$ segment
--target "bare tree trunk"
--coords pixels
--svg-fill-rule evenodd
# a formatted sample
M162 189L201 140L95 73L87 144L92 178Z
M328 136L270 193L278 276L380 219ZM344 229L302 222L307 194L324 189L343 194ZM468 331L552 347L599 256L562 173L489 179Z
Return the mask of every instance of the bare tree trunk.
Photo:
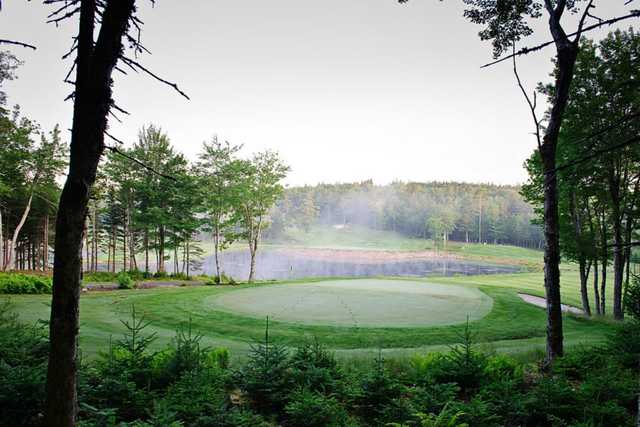
M563 332L560 287L560 272L559 268L560 258L557 181L556 168L556 149L564 111L568 102L570 86L573 78L573 72L578 50L578 44L569 41L560 24L561 15L563 10L550 11L549 27L555 42L557 53L557 64L558 70L555 82L555 93L547 127L539 150L542 160L544 175L544 231L545 239L544 260L545 264L544 273L547 313L547 346L546 365L550 365L556 358L563 356Z
M611 196L612 217L613 229L613 264L614 270L613 293L613 315L616 320L621 320L625 317L622 309L622 293L624 273L624 266L625 262L623 249L622 226L622 216L620 208L620 198L619 191L620 179L611 172L610 185L609 192Z
M122 38L127 30L129 20L133 13L135 0L107 1L101 17L101 26L96 43L93 42L96 13L96 0L81 0L80 7L79 30L77 42L76 77L69 170L61 196L57 215L52 299L50 323L50 348L47 375L44 425L51 427L72 427L76 424L77 404L76 380L77 376L77 340L79 324L79 299L81 280L81 266L82 232L87 210L90 189L95 180L99 159L104 149L104 134L107 124L107 115L112 102L111 93L111 75L122 49Z
M33 188L32 190L27 204L19 222L14 230L13 236L11 240L9 241L7 246L8 258L6 263L3 270L12 269L14 251L17 241L20 232L26 220L30 210L32 202L33 196Z
M594 300L596 312L597 316L603 314L601 310L600 303L600 298L598 286L599 273L598 270L598 260L596 256L593 261L594 269L593 290L594 288Z
M145 228L144 240L145 254L145 272L148 273L149 271L149 241L148 228Z
M216 268L216 275L218 283L221 283L221 273L219 255L220 235L220 231L219 222L215 223L213 236L214 244L214 257Z

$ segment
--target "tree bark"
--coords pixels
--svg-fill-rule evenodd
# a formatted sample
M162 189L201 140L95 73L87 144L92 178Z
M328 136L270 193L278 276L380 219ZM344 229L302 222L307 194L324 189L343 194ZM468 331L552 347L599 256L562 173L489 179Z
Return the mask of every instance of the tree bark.
M27 205L24 210L20 220L15 229L12 238L8 243L7 248L8 258L6 263L3 270L12 269L13 257L15 248L19 234L28 216L31 207L33 196L33 189L32 189Z
M111 75L122 49L122 38L128 28L128 23L134 10L134 0L107 1L101 18L101 26L95 46L93 41L96 10L96 0L82 0L80 4L79 32L77 42L76 79L69 170L61 196L57 215L50 330L50 348L47 375L44 425L51 427L71 427L75 425L77 410L77 342L79 323L79 301L81 274L82 233L89 199L89 191L95 180L98 163L104 148L104 135L107 125L107 115L112 102L111 94Z
M596 256L593 261L594 269L593 281L594 295L594 300L596 312L597 315L601 315L602 313L600 305L600 299L598 285L599 272L598 271L598 261Z
M612 221L613 229L613 265L614 269L613 288L613 315L615 319L621 320L625 317L622 308L622 292L624 272L624 264L625 264L623 247L621 202L620 191L620 177L618 173L614 172L614 167L610 165L609 193L611 198Z
M563 332L560 287L560 272L559 267L560 259L559 236L558 201L556 166L556 152L558 139L563 116L569 97L569 90L571 85L578 49L578 44L570 41L561 26L560 21L563 9L550 10L549 26L555 42L557 54L557 66L558 70L555 81L555 93L547 127L540 146L540 152L544 175L544 234L545 238L544 261L544 277L547 313L547 332L546 365L548 366L558 357L563 356Z

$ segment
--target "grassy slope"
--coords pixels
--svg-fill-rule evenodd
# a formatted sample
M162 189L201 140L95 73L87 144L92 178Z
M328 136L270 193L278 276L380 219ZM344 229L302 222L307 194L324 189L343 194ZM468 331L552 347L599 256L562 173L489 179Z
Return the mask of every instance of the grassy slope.
M207 297L236 289L228 287L193 287L185 288L100 292L83 295L81 302L81 345L86 354L90 355L106 347L110 336L118 336L125 331L119 319L126 319L133 304L153 322L150 329L158 334L158 346L169 341L180 324L192 318L194 328L203 335L206 345L228 346L235 354L245 353L249 343L263 338L264 321L214 310L206 304ZM542 296L542 276L539 272L511 275L440 278L430 280L444 284L478 287L494 299L493 309L488 316L471 324L478 335L477 339L496 351L525 352L540 348L544 345L545 311L525 303L516 295L518 290ZM339 349L339 354L356 357L379 347L398 355L412 353L419 349L441 349L457 341L462 325L427 328L355 328L299 325L273 322L270 327L270 333L277 341L293 346L303 339L315 336L331 348ZM588 320L572 316L565 316L565 332L568 345L601 341L612 327L607 320ZM49 296L12 296L18 312L24 320L48 319ZM564 286L563 293L565 302L577 304L579 296L575 286ZM564 276L565 283L571 283L576 279L569 273Z
M443 253L443 248L440 243L436 249L432 240L407 237L391 231L372 230L360 227L351 227L344 229L338 229L328 226L313 227L307 234L299 230L290 230L286 240L273 246L298 246L303 247L360 250L413 251L427 251L436 250ZM537 250L523 248L507 245L499 245L457 242L448 242L445 251L467 259L482 260L497 262L538 265L542 263L542 252Z

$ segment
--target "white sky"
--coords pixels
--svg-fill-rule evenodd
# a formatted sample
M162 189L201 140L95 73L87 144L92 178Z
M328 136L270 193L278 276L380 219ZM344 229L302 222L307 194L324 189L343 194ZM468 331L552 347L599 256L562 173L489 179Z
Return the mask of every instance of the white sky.
M158 74L175 82L193 98L188 102L167 87L143 75L116 76L114 95L119 105L132 113L120 123L110 120L111 133L126 141L133 141L142 125L152 123L162 126L178 149L194 160L202 141L217 133L221 138L244 144L246 153L270 148L278 151L293 169L286 182L292 185L372 179L378 184L398 180L449 180L511 184L523 182L526 177L522 164L535 146L529 112L515 83L510 62L484 70L478 67L491 59L491 46L476 36L480 28L464 20L459 1L414 0L406 6L391 0L158 0L154 9L145 0L139 0L144 27L143 42L154 54L141 57L139 61ZM72 88L61 83L69 65L59 59L69 48L76 25L75 20L58 27L44 22L50 9L35 1L5 0L0 15L0 37L26 41L38 46L38 50L10 49L26 63L19 70L19 79L6 84L10 104L19 103L24 113L48 129L58 122L65 129L70 127L71 103L62 101ZM519 60L522 78L531 90L538 81L549 80L551 49ZM624 11L623 0L600 0L597 12L603 19ZM597 38L606 33L602 31L591 34Z

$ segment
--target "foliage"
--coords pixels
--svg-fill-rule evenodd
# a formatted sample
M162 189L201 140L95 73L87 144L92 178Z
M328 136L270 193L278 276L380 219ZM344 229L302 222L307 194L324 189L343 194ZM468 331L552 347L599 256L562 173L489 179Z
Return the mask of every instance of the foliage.
M264 341L256 345L252 345L247 364L240 370L236 374L238 385L250 400L252 405L258 412L268 414L280 411L284 408L292 383L289 373L290 365L286 348L276 343L271 342L269 337L268 320L267 322Z
M131 289L135 287L135 283L131 277L125 272L120 272L116 277L116 282L118 283L119 289Z
M388 231L413 239L449 240L465 242L500 243L539 248L542 240L542 233L539 226L531 223L535 212L519 193L519 187L478 184L427 182L396 182L386 185L374 185L370 180L358 183L326 184L287 188L273 210L272 216L274 224L282 230L268 230L271 239L282 239L300 234L299 240L305 243L314 224L345 234L362 227L372 234ZM421 250L427 245L424 241Z
M625 290L624 301L624 305L626 313L630 315L634 319L640 323L640 276L634 275L632 280L627 286Z
M326 396L320 393L311 391L306 389L302 389L293 393L284 410L287 417L287 421L293 425L299 426L318 427L329 427L344 426L347 421L348 415L346 411L335 398Z
M0 273L0 294L51 294L52 282L50 277L35 275L31 275L15 273Z
M0 425L12 425L17 426L37 424L40 411L43 405L44 397L44 383L46 375L46 366L49 346L46 331L41 325L27 325L18 321L18 316L11 312L13 306L7 301L3 301L0 305Z
M108 351L82 365L79 388L80 426L119 425L146 426L268 426L272 425L345 426L368 425L421 426L573 425L603 426L608 425L631 426L634 421L638 386L637 368L640 352L638 329L631 321L623 323L606 345L571 349L554 365L551 374L542 375L533 364L525 364L501 355L486 355L469 346L473 336L463 332L460 344L448 352L414 356L409 364L377 357L372 365L359 363L350 368L340 362L316 340L308 342L289 354L266 334L263 342L255 347L246 364L228 370L229 352L203 349L191 323L185 323L169 346L156 352L149 349L154 337L144 333L148 322L133 309L131 319L125 323L126 333L122 339L112 342ZM20 324L5 303L0 309L0 421L8 425L38 425L41 410L48 345L43 328ZM471 368L480 360L482 369Z

